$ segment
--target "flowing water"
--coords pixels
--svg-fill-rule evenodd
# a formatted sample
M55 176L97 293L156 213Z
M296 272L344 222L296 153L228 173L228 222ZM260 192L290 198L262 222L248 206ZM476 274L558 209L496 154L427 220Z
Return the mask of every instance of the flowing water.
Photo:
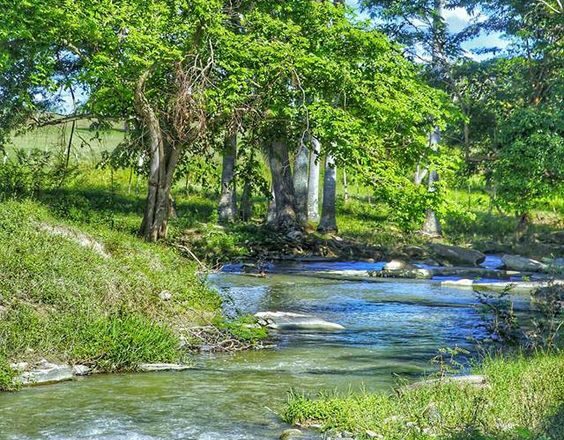
M469 346L469 339L479 335L480 317L471 291L442 287L434 281L340 281L311 276L310 270L360 269L377 268L379 264L355 263L346 264L312 263L261 278L229 273L214 275L211 280L226 298L226 313L276 310L308 313L344 326L345 330L336 332L290 331L276 333L277 348L226 355L201 355L194 360L195 369L179 372L112 375L100 375L60 384L24 389L19 393L0 393L0 439L192 439L203 440L276 439L287 426L280 421L279 414L291 388L311 393L323 390L387 390L397 380L396 375L414 379L425 371L439 346Z

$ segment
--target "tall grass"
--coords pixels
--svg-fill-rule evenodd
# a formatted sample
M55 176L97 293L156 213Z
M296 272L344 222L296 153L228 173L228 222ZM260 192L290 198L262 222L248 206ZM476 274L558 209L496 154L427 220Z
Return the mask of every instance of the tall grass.
M216 319L221 320L221 302L217 293L209 288L196 274L196 266L182 257L173 249L164 245L144 243L133 235L112 229L102 222L63 221L38 202L13 200L0 203L0 352L0 388L8 387L12 374L6 365L14 361L34 361L44 358L72 363L84 363L102 371L133 370L141 362L173 362L181 359L180 342L176 327L207 324ZM50 234L45 225L57 226L67 231L85 233L104 246L106 256L80 244L71 236ZM158 295L165 290L172 294L171 300L163 301Z
M329 394L310 396L292 392L283 418L290 424L320 424L323 430L351 431L359 438L368 438L375 435L385 439L531 439L558 440L564 438L564 353L538 353L531 357L521 355L514 357L493 357L485 359L483 365L476 368L475 373L485 375L487 385L482 387L445 381L433 382L423 386L398 388L391 394L380 393L372 394L363 392L349 395Z

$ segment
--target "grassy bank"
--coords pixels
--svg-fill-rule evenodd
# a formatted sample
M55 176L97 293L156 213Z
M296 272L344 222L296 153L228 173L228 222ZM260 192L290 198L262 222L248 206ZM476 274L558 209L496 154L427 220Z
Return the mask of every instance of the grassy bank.
M13 374L9 367L11 361L34 361L44 358L54 361L85 364L102 371L134 370L140 362L178 362L184 355L179 343L183 328L214 324L226 329L222 321L220 297L197 277L195 263L186 260L173 248L163 245L147 244L128 231L127 215L121 218L125 223L120 227L110 227L111 222L103 221L103 213L89 218L87 210L73 211L77 207L66 203L61 204L72 211L65 216L51 206L32 201L5 201L0 204L0 389L9 388ZM242 336L252 338L256 336L245 330ZM230 325L228 329L237 332L236 326Z
M564 352L552 354L538 354L532 357L494 358L487 359L475 372L486 376L488 386L480 387L441 382L414 388L404 387L391 394L376 394L362 393L346 395L325 394L315 397L292 393L284 417L287 422L294 424L320 424L324 430L349 431L362 438L405 439L559 439L564 438Z

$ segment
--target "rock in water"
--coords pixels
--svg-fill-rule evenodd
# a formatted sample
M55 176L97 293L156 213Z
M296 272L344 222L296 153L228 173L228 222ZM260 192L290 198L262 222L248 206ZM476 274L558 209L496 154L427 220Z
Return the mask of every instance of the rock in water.
M474 281L469 279L461 279L459 280L446 280L441 282L441 286L452 287L472 288L473 286Z
M145 363L138 366L139 371L146 372L169 371L181 371L190 369L192 367L189 365L181 364L159 363Z
M547 267L547 265L539 261L517 255L503 255L502 260L506 268L519 271L526 271L533 272L545 270Z
M385 278L396 278L419 279L431 279L433 275L431 271L426 269L422 269L417 267L402 260L393 260L385 264L382 270L369 272L369 275L374 277Z
M434 243L429 246L435 258L443 264L460 265L466 265L477 266L485 261L486 255L480 252L472 249Z
M312 315L275 311L277 312L261 312L254 314L260 321L264 322L266 326L273 329L292 330L306 330L329 331L336 331L345 329L342 325L326 321Z
M408 269L411 270L416 268L412 265L402 260L397 259L391 260L393 261L388 262L383 266L383 270L391 271L404 270Z
M290 440L300 438L302 438L303 434L300 430L296 429L285 429L287 430L283 431L279 438L281 439L279 440Z
M69 380L73 379L73 371L71 367L67 365L59 365L50 363L45 360L41 360L35 368L30 371L27 371L21 374L16 380L23 385L35 385L44 384Z

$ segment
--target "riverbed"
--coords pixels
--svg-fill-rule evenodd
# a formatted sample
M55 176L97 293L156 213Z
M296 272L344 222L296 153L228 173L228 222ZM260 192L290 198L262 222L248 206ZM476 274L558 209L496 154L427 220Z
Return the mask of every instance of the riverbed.
M60 384L29 388L16 393L0 393L0 439L20 440L27 439L192 439L197 440L276 439L288 426L281 422L279 414L283 407L290 389L311 393L322 391L388 390L399 380L415 380L430 368L429 361L440 347L472 347L472 339L482 335L481 318L472 291L443 286L438 281L344 281L315 276L315 272L346 269L377 268L378 263L312 263L298 270L279 269L263 278L228 272L211 275L209 280L224 295L226 314L278 311L306 313L344 326L345 330L332 332L287 330L274 333L277 348L224 355L212 354L194 357L194 368L188 371L136 374L98 375ZM306 438L319 438L313 431Z

